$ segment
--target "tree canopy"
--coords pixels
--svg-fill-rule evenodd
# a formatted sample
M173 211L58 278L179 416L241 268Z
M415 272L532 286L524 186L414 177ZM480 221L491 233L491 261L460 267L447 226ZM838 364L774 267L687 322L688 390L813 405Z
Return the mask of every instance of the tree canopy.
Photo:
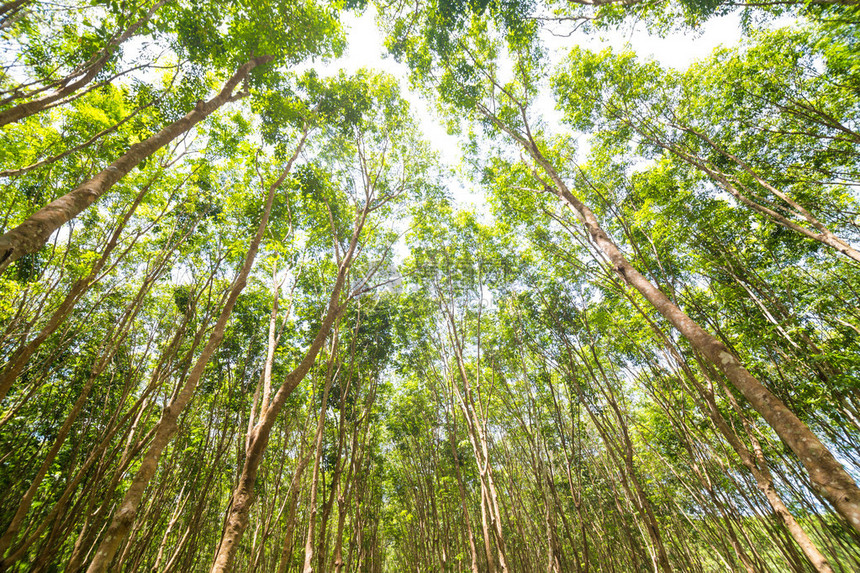
M744 2L712 0L377 0L79 1L9 0L0 11L0 571L135 572L639 572L849 573L860 569L860 7L855 0ZM632 48L602 48L602 35L644 29L653 36L697 35L726 16L738 24L740 39L679 70ZM371 10L390 56L408 71L400 77L366 67L351 74L336 68L350 37L346 21ZM457 166L445 164L414 101L417 93L460 143Z

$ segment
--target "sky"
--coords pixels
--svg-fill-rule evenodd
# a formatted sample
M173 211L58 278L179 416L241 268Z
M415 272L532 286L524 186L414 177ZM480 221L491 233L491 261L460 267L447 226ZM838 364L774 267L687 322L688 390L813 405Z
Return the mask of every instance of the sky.
M652 58L664 65L683 70L696 60L705 57L720 45L727 47L737 45L741 36L740 23L737 15L710 18L702 28L695 33L676 32L664 38L649 35L641 25L628 32L602 32L596 36L577 33L570 37L559 37L546 33L545 40L553 61L558 61L568 47L579 44L595 50L610 46L615 49L622 49L628 44L641 58ZM346 14L342 19L348 34L348 47L343 56L317 69L322 75L336 74L341 69L349 73L365 67L390 73L400 81L404 97L408 100L427 139L439 155L443 163L454 170L459 166L461 156L458 138L448 134L435 112L431 104L409 89L407 68L386 54L383 35L377 27L375 9L371 3L362 15ZM537 102L543 117L561 119L549 96ZM468 202L468 189L453 190L457 200Z

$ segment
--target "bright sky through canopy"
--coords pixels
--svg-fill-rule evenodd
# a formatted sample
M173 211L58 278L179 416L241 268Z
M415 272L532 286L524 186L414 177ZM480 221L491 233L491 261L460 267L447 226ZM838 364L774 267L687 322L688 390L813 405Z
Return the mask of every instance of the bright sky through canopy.
M694 61L706 56L719 46L735 46L740 38L739 18L735 13L726 16L710 18L697 32L675 32L664 38L651 35L640 26L634 28L633 33L614 31L601 33L598 40L595 36L576 33L569 37L564 37L550 33L551 28L557 34L562 31L557 27L546 27L544 37L549 48L555 52L551 57L554 63L559 60L566 48L580 42L592 49L601 49L605 47L621 50L628 43L641 58L651 57L663 64L678 69L685 69ZM383 35L376 24L376 9L372 4L359 16L344 14L343 21L348 33L348 48L342 57L331 62L321 73L333 74L342 69L348 73L367 68L384 71L398 78L426 137L447 165L454 167L459 164L460 152L457 137L448 134L428 103L408 88L408 68L387 55ZM556 117L555 109L540 110L546 115ZM549 106L551 99L542 98Z

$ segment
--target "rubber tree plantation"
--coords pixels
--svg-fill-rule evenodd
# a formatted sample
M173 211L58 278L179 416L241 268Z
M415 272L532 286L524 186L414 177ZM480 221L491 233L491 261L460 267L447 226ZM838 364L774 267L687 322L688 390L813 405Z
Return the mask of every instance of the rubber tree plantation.
M749 3L736 0L152 0L9 0L0 8L0 572L315 573L853 573L860 568L860 4L857 0L793 0Z

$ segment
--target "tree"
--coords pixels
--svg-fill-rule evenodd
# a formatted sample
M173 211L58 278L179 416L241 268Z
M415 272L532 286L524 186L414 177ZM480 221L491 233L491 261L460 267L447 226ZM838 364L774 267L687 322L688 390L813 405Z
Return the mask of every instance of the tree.
M0 76L0 117L19 118L0 127L0 235L21 238L54 202L68 207L26 249L18 241L0 271L0 569L37 571L458 572L779 571L837 573L860 570L860 531L852 519L860 457L860 267L857 263L856 8L851 2L753 5L680 2L427 2L377 5L391 52L410 66L413 88L429 97L462 146L458 167L442 168L397 77L366 70L348 76L323 60L345 47L337 18L365 3L266 0L52 3L30 0L0 4L0 31L7 45ZM742 20L743 41L678 71L626 51L592 52L580 46L605 30L642 21L651 33L672 33L734 11ZM571 31L564 57L547 54L542 38ZM779 15L802 18L784 30Z

